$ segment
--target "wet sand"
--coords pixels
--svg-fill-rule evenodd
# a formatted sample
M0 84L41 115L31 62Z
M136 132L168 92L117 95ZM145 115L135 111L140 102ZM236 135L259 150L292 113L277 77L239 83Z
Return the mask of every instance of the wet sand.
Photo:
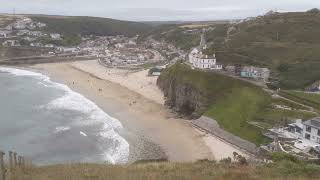
M31 68L49 76L54 80L68 85L72 89L82 94L86 97L94 102L108 114L118 119L124 126L124 130L121 134L129 141L131 154L134 160L141 159L148 159L167 158L171 161L185 162L194 161L202 159L214 159L218 160L228 157L232 157L232 153L236 151L241 154L237 148L218 139L210 135L199 131L192 126L187 120L176 118L167 108L163 106L163 96L160 90L155 86L156 77L147 77L147 71L143 71L131 73L125 70L113 69L108 69L102 66L96 61L83 61L81 62L32 65Z

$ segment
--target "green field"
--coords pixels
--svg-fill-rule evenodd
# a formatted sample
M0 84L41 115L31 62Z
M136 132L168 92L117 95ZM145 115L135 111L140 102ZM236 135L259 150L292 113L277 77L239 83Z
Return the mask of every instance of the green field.
M320 94L297 91L282 90L279 94L289 99L291 99L302 104L304 104L314 108L315 110L320 111Z
M222 127L226 130L240 137L248 140L257 144L261 144L267 141L262 135L261 130L249 124L248 125L248 121L254 121L254 119L262 109L265 109L270 103L270 97L265 93L259 89L250 87L234 88L231 93L228 94L211 105L211 106L205 114L206 115L215 119L219 124Z

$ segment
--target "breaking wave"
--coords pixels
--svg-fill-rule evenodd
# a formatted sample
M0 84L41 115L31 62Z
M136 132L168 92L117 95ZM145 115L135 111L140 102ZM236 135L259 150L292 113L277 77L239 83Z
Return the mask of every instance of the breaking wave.
M29 76L38 79L40 82L37 84L47 87L55 88L64 92L64 96L55 99L45 106L44 108L49 109L64 109L76 111L86 114L88 117L86 123L104 123L100 133L96 134L97 137L100 137L102 142L111 141L113 148L107 148L111 146L110 145L104 149L104 153L103 154L104 160L109 162L113 164L118 163L127 163L129 156L129 143L122 137L116 132L124 127L120 122L120 121L110 116L100 109L97 105L80 94L71 90L68 86L58 83L51 81L49 77L40 73L24 70L12 68L4 67L0 67L0 71L9 73L18 76ZM57 127L55 133L66 131L70 130L70 127ZM80 135L86 136L87 134L80 132Z

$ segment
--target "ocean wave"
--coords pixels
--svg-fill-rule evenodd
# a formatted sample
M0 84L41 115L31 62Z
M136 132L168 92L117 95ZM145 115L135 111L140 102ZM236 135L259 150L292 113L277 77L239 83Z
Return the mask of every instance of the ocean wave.
M57 133L67 131L71 129L71 127L67 126L59 126L61 127L56 127L54 133Z
M88 135L85 133L81 131L80 130L80 135L87 137Z
M128 142L115 131L124 128L120 122L120 121L110 116L100 109L97 105L80 94L71 90L68 86L58 83L51 81L49 77L40 73L24 70L4 67L0 67L0 71L9 73L18 76L32 76L32 77L40 80L39 84L49 87L55 88L64 92L64 95L50 102L46 105L41 107L48 109L64 109L78 111L87 115L88 115L88 123L104 123L100 133L96 136L100 136L102 138L110 140L114 146L113 148L109 148L103 155L105 160L112 163L125 163L128 161L129 153L129 146ZM59 132L69 130L68 128L64 127L57 127L55 132Z

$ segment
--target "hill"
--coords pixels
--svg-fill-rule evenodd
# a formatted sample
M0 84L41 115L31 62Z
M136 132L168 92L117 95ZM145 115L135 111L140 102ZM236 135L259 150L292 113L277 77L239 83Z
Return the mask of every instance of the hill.
M320 79L320 53L318 50L320 46L320 38L317 33L320 32L320 13L317 11L309 11L307 12L272 13L254 18L247 19L240 22L210 25L206 34L209 47L205 53L210 54L216 52L219 63L228 64L243 64L267 67L272 69L273 77L280 81L274 80L276 86L287 89L303 89ZM199 33L191 35L185 31L192 29L202 29L200 28L195 28L176 26L170 30L163 31L159 38L175 43L178 46L187 50L196 45L198 41L194 39L199 36L201 30ZM188 42L189 46L178 42Z
M274 99L267 93L259 87L247 82L229 77L215 72L206 72L199 70L192 70L189 66L178 63L163 71L157 83L164 93L167 99L166 104L181 114L193 118L198 118L203 114L216 120L222 128L242 138L250 141L258 145L267 142L261 133L265 130L275 125L285 124L289 121L298 118L307 119L317 115L302 111L303 107L299 107L297 104L291 103L282 99ZM291 110L275 108L274 105L284 105L291 108ZM258 127L253 125L252 124L258 125Z
M89 35L101 36L105 36L124 35L129 37L144 33L150 30L151 26L144 23L125 21L111 19L107 18L92 17L82 16L84 17L78 16L60 16L38 15L26 15L36 21L46 23L47 27L44 29L48 32L55 32L60 33L65 35L69 35L71 34L84 36Z

